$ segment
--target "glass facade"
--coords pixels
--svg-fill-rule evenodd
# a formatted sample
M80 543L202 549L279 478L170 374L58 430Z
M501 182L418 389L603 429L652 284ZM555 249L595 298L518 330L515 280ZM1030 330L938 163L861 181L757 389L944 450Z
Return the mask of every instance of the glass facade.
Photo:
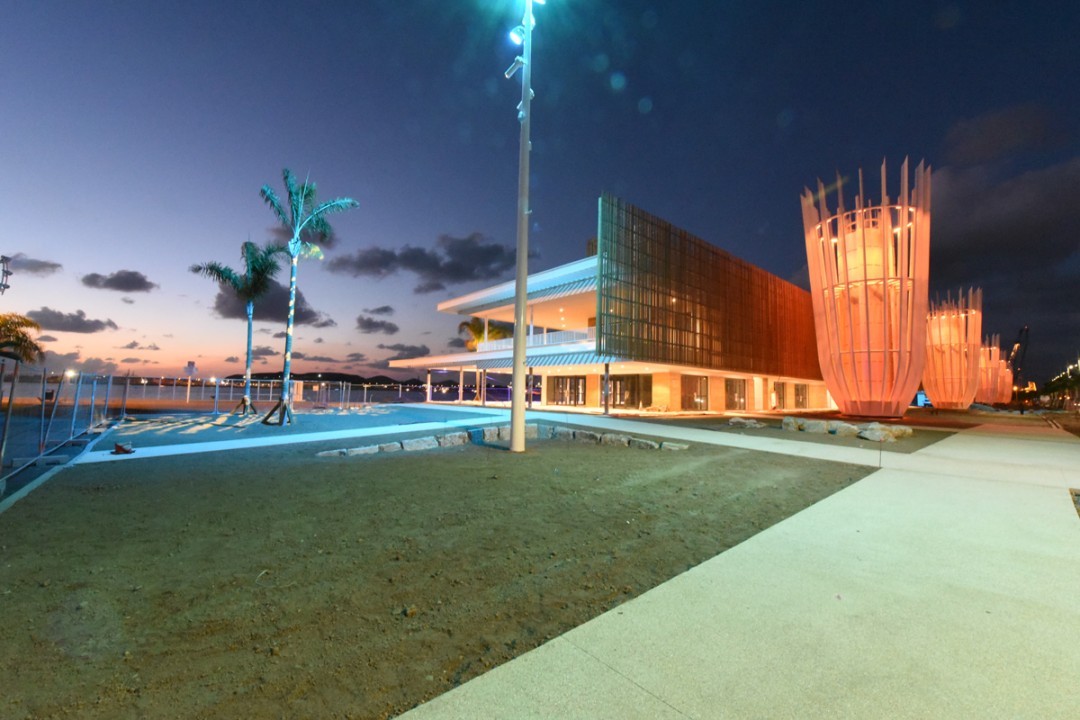
M692 410L705 411L709 409L709 391L708 378L703 376L681 375L681 409L686 410Z
M652 375L611 375L612 405L616 407L643 409L652 405Z
M773 409L786 409L786 382L775 381L773 385L773 390L772 405Z
M604 194L599 200L597 311L597 351L599 355L693 367L813 379L821 379L817 356L812 303L809 293L619 199Z
M552 376L547 379L548 391L547 403L555 405L561 405L584 406L586 401L586 376Z
M809 407L809 385L797 383L794 386L794 393L795 409L805 409Z
M725 409L730 410L746 410L747 405L746 384L746 380L735 378L725 378Z

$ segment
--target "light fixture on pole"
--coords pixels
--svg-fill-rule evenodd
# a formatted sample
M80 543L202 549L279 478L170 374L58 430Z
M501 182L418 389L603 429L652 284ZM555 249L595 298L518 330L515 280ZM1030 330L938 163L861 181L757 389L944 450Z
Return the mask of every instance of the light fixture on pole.
M522 75L522 98L517 110L520 127L516 267L512 364L511 426L510 451L522 453L525 449L526 334L526 321L528 257L529 193L529 176L531 103L533 96L531 85L532 34L535 23L532 10L534 0L526 0L522 24L510 32L511 41L522 46L522 52L504 74L509 79L520 70ZM543 0L534 1L543 5Z

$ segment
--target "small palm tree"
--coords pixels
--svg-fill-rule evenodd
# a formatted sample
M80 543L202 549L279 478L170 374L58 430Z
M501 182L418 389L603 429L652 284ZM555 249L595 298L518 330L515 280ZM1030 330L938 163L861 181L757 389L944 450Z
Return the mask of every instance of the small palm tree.
M259 193L273 211L281 224L291 235L286 247L290 257L290 273L289 300L281 395L279 401L263 419L263 423L283 425L287 421L292 423L291 394L290 381L298 263L301 253L317 256L320 252L314 241L331 235L332 231L324 216L357 207L358 203L350 198L339 198L316 205L316 184L307 180L298 186L290 170L283 169L283 178L288 194L288 205L284 207L270 185L264 185ZM276 420L271 419L277 414Z
M286 252L285 248L279 245L269 244L261 247L248 241L243 243L241 253L244 264L243 274L217 262L192 265L190 271L210 278L220 285L229 287L246 304L247 326L247 337L244 396L233 412L238 412L242 415L257 412L251 401L251 376L253 356L252 351L254 302L269 290L273 278L280 269L278 256Z
M39 324L27 317L14 313L2 313L0 317L0 357L13 360L19 363L34 363L44 360L45 352L43 348L30 337L29 331L40 332L41 328Z
M502 323L489 323L485 336L485 323L481 318L472 317L467 321L461 322L458 327L458 332L467 334L466 347L468 351L476 351L479 343L488 340L504 339L512 337L512 326L508 326Z

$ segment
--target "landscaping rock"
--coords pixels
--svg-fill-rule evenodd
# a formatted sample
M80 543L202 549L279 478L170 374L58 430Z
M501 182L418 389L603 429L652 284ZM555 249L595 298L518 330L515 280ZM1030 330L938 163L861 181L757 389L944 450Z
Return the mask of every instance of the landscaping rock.
M630 438L628 447L640 449L649 449L654 450L659 449L660 445L656 442L651 440L640 438Z
M661 445L662 450L678 451L687 450L690 446L688 444L678 443L668 441L664 441Z
M551 439L553 431L553 426L544 424L539 424L537 427L537 435L538 439Z
M506 425L498 427L498 439L503 441L507 441L511 440L511 426Z
M415 451L433 449L438 447L438 443L433 435L424 437L405 439L401 441L402 448L407 451Z
M600 442L603 445L629 446L630 437L624 434L616 433L605 433L601 435Z
M802 422L802 426L801 428L804 432L818 434L824 434L828 432L828 425L825 420L807 419Z
M538 425L534 423L525 425L525 439L538 439Z
M574 433L574 439L580 442L592 443L594 444L599 443L600 437L598 433L592 431L582 430L576 430Z
M842 421L830 420L827 424L829 433L837 435L839 437L856 437L860 431L859 427L853 424Z
M752 428L763 428L767 425L753 418L731 417L728 422L729 426L735 427Z
M388 443L383 443L378 446L380 452L393 452L402 450L402 446L400 442L392 442Z
M496 426L483 427L483 442L496 442L499 440L500 428Z
M913 436L913 430L910 426L896 425L890 426L890 430L894 438L898 439Z
M782 430L789 431L797 431L801 429L799 419L791 416L785 416L782 421Z
M439 446L444 447L464 445L470 440L467 432L461 431L459 432L454 432L441 435L436 437Z
M321 451L315 454L318 457L330 457L343 456L347 452L343 449L337 449L331 450Z
M865 440L882 443L892 443L896 440L888 429L882 426L880 427L868 427L859 432L858 437Z
M369 446L364 446L346 449L345 454L348 456L352 456L372 454L379 452L379 445L367 445Z

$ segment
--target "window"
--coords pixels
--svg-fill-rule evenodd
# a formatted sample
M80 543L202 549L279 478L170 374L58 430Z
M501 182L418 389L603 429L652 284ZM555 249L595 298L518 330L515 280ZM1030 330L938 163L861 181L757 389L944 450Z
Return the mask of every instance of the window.
M729 410L746 410L746 383L745 379L725 378L725 408Z
M586 390L586 378L582 376L556 376L548 378L548 403L554 405L562 405L581 406L585 404Z
M681 409L686 410L694 410L703 411L708 410L708 378L703 376L681 375Z
M798 409L804 409L809 407L809 386L806 384L801 384L797 383L794 385L795 399L795 407Z
M777 381L773 385L772 409L782 410L786 408L786 383Z
M644 408L652 405L652 375L613 375L611 377L612 405L616 407L633 408Z

